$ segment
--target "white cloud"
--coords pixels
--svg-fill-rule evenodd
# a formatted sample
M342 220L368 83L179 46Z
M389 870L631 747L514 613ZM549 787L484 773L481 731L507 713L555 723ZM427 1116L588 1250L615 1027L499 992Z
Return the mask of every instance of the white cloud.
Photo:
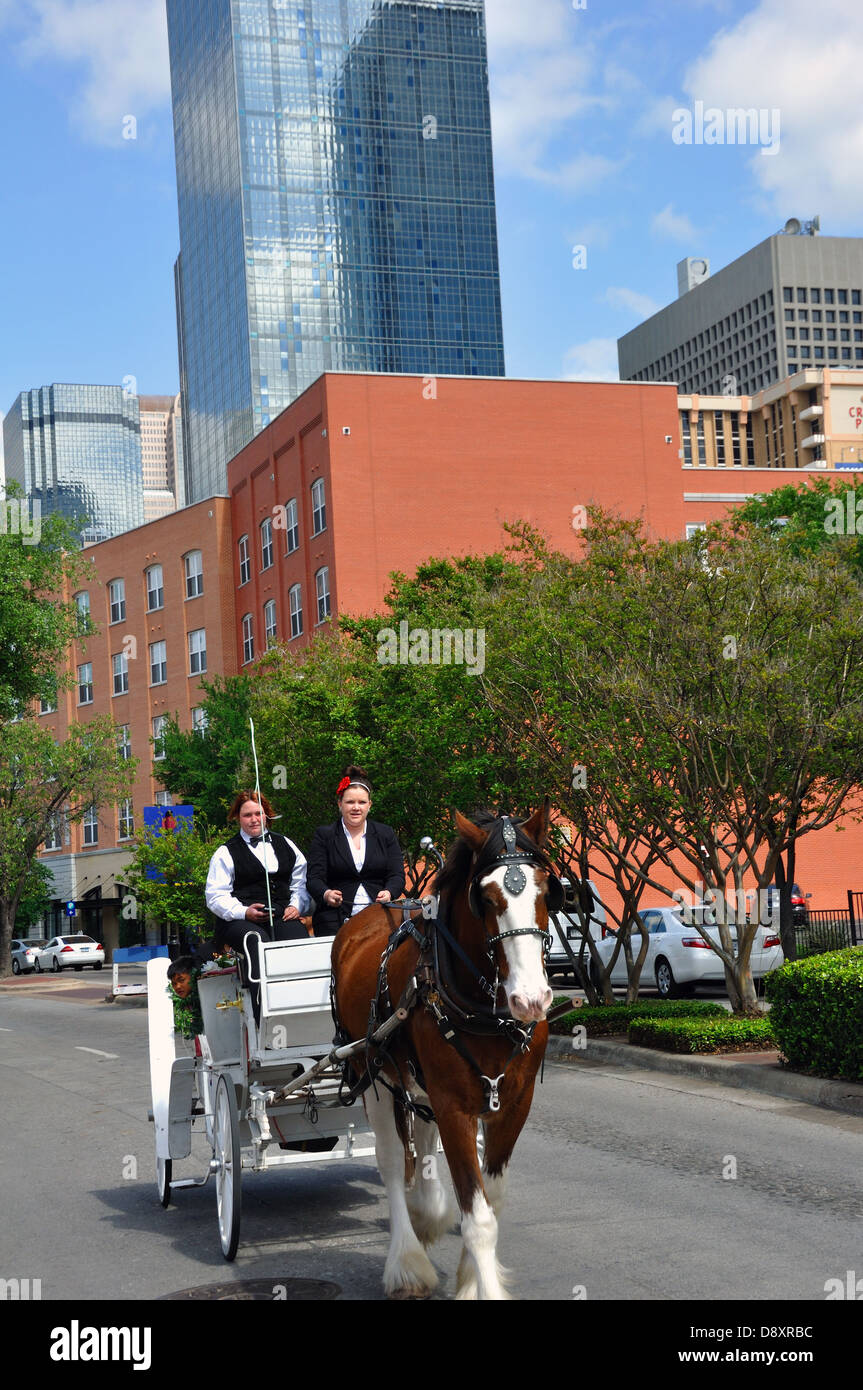
M656 233L681 242L689 242L698 237L699 233L689 218L684 214L674 213L673 204L669 204L651 219L651 230Z
M648 296L625 287L609 287L604 297L605 301L616 308L624 310L642 319L649 317L656 313L662 306Z
M13 44L20 58L31 64L49 59L78 66L83 76L72 100L71 115L84 136L98 143L122 143L124 117L134 116L137 121L170 99L170 77L164 0L32 0L24 15L19 5L15 28L24 32Z
M578 381L619 381L619 375L617 349L617 340L613 338L594 338L570 348L565 355L564 379Z
M719 32L705 53L688 68L684 85L691 98L724 110L737 107L779 110L781 119L779 151L769 156L756 149L750 161L751 170L781 222L790 214L807 216L817 212L834 223L827 231L857 230L863 209L863 185L856 174L863 163L863 112L857 99L860 88L859 56L863 45L863 9L858 0L820 0L815 11L809 0L762 0L736 24Z

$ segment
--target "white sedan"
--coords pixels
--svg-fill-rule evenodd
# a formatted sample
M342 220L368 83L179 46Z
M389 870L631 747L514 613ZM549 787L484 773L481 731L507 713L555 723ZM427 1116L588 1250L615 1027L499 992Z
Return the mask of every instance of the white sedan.
M647 955L641 971L641 983L649 986L654 980L660 998L672 998L683 992L690 993L698 983L724 985L725 975L723 963L694 926L687 926L672 907L653 907L640 910L639 915L649 933ZM778 933L775 928L758 926L750 957L751 974L756 980L781 965L784 959ZM596 946L606 967L616 946L616 934L607 928L607 933ZM627 986L626 964L622 946L611 974L612 986ZM641 944L641 935L637 928L632 931L632 956L636 960ZM719 944L719 928L710 925L705 930ZM731 926L731 939L736 950L736 927Z
M65 968L82 969L86 966L98 970L102 969L105 958L104 947L93 938L83 934L54 937L39 953L35 962L37 974L49 970L58 973Z

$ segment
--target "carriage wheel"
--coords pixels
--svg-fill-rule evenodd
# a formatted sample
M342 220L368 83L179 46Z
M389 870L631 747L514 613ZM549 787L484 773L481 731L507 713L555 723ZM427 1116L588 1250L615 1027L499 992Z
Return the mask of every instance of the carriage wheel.
M169 1204L172 1174L172 1160L160 1158L157 1154L156 1163L156 1175L158 1196L161 1206L166 1209Z
M226 1260L233 1261L239 1242L241 1207L241 1155L239 1137L239 1118L233 1083L224 1075L220 1075L215 1101L213 1134L214 1157L219 1166L216 1172L217 1211L221 1248Z

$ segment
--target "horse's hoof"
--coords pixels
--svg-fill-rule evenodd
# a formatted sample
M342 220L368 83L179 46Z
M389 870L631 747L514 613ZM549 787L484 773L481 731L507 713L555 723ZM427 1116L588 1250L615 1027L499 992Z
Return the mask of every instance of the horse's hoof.
M390 1300L407 1301L428 1300L431 1296L432 1290L428 1288L420 1286L405 1286L394 1290L387 1295Z

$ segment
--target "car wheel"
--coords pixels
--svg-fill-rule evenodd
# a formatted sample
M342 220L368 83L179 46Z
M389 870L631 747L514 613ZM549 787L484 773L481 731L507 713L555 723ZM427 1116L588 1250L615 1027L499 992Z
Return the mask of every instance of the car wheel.
M21 974L21 967L19 962L17 959L13 959L12 966L13 974L17 976Z
M39 960L37 959L34 965L34 973L38 974L42 973L41 966Z
M95 971L100 971L103 967L103 963L99 962L100 963L95 963L93 967Z
M76 971L81 972L83 971L83 965L77 965L73 967Z
M678 996L678 987L670 965L666 959L660 958L657 962L655 970L655 976L658 993L662 999L670 999Z
M52 958L52 972L56 973L60 973L62 968L60 965L57 955L55 954Z

